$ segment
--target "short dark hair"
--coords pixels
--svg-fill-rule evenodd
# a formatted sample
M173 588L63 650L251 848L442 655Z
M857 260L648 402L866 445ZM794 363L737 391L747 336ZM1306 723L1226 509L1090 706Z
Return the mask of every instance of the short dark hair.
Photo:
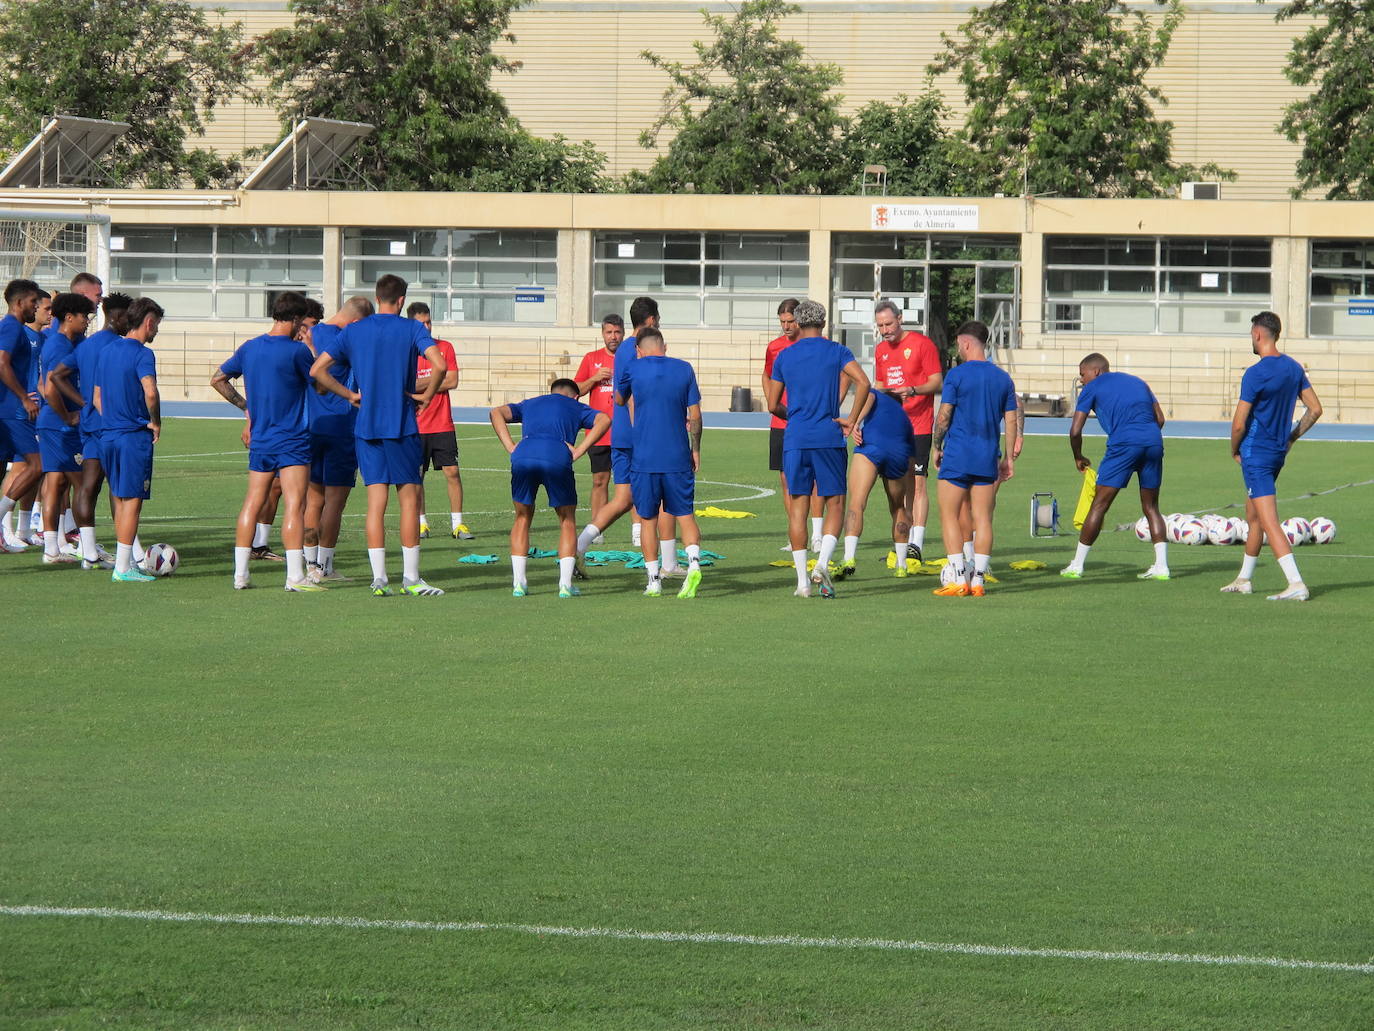
M274 322L296 322L305 318L308 311L308 299L301 293L294 291L285 291L277 296L272 304L271 316Z
M75 293L61 293L53 300L52 309L52 316L59 326L65 317L69 315L92 315L96 309L95 304L88 298L83 295Z
M405 313L408 318L413 319L418 315L431 315L431 310L428 304L422 301L415 301L408 305Z
M903 318L903 312L895 302L889 299L882 299L875 303L874 308L874 318L876 319L877 314L883 311L890 311L894 317L900 322Z
M1108 359L1102 354L1097 352L1093 352L1082 359L1079 364L1080 367L1087 367L1101 369L1105 370L1110 368Z
M657 328L646 328L637 334L636 339L636 344L641 344L647 340L656 340L662 345L664 341L663 334Z
M23 278L11 280L4 290L4 300L8 304L28 295L41 295L43 292L36 282Z
M1257 326L1264 330L1274 340L1278 339L1282 331L1282 323L1280 317L1272 311L1263 311L1251 318L1252 326Z
M134 301L129 295L119 292L114 292L105 295L102 302L102 309L107 318L111 316L116 312L126 312Z
M624 319L618 314L612 313L604 316L601 322L601 326L610 325L616 326L624 331Z
M565 377L561 377L554 380L550 385L550 392L561 391L570 392L574 397L578 396L579 392L578 384L574 380Z
M130 330L140 327L150 314L160 320L165 317L165 311L156 301L149 297L139 297L132 302L127 312L128 326Z
M778 305L777 312L778 315L787 314L793 314L800 302L797 298L787 298Z
M384 274L376 280L375 293L378 303L395 304L405 297L408 290L408 283L402 278L393 274Z
M84 271L75 275L71 281L69 289L74 292L78 286L89 285L95 285L103 288L103 284L100 278L89 272Z
M323 321L325 317L325 312L321 302L312 298L306 297L307 307L305 317L309 319L314 319L317 323Z
M38 291L38 296L40 300L45 299L50 299L53 295L44 289L40 288Z
M990 337L989 329L983 322L976 320L969 320L960 325L956 331L955 338L965 335L971 336L978 340L985 347Z
M659 316L659 307L652 297L642 296L634 299L630 306L629 313L631 324L636 331L646 323L648 319Z

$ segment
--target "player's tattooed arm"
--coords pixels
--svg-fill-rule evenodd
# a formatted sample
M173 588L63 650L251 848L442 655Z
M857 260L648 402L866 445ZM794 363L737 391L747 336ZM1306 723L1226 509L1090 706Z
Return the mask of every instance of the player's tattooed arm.
M1304 414L1292 431L1289 441L1290 446L1299 438L1309 431L1321 417L1323 410L1320 402L1314 390L1309 386L1301 392L1300 398L1305 407Z
M943 442L950 426L954 406L948 403L943 403L940 408L933 427L932 436L932 449L937 452L943 450Z
M245 398L241 395L225 373L221 370L217 369L211 377L210 382L212 388L229 402L242 411L247 412L247 403Z
M701 443L703 431L703 422L700 405L692 405L688 411L687 426L693 452L699 454L701 450Z

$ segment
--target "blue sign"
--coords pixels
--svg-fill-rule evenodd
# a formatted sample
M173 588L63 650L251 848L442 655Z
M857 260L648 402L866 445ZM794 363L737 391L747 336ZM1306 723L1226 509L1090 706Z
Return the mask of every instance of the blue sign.
M515 303L543 303L545 299L544 293L541 289L537 291L519 292L515 293Z
M1348 298L1347 303L1348 305L1347 314L1351 316L1374 316L1374 298Z

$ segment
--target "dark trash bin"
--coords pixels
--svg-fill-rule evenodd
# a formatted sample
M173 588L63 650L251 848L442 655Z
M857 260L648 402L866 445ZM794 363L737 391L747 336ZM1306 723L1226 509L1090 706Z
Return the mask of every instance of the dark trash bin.
M752 412L752 398L751 389L747 387L734 387L732 390L730 412Z

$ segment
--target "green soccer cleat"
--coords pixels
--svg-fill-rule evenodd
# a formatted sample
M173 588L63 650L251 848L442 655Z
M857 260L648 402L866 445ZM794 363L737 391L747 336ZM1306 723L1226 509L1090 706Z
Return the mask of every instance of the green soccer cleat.
M1138 575L1138 579L1142 580L1167 581L1171 579L1170 574L1167 568L1161 570L1157 566L1152 566L1144 572Z
M904 563L899 563L893 567L893 574L895 578L906 578L909 574L908 566Z
M142 572L132 567L126 572L113 571L111 578L112 582L121 583L141 583L153 581L156 577Z
M1059 575L1064 578L1071 579L1082 579L1084 571L1071 565L1061 570Z
M512 593L512 597L519 598L527 597L528 589L526 585L522 584L513 586Z
M658 598L662 596L662 585L660 579L656 578L648 582L643 592L644 597Z
M562 599L578 597L581 595L580 589L574 585L560 585L558 597Z
M374 579L371 584L370 590L372 595L376 597L388 597L394 595L388 581L381 579Z
M287 581L285 585L285 591L289 593L324 593L327 589L320 585L312 582L306 578L300 581Z
M428 584L422 578L412 583L402 585L400 592L403 595L421 597L435 597L445 595L443 589Z
M421 523L419 527L419 535L420 539L429 539L431 535L431 527L426 523Z
M688 570L686 577L677 595L678 599L693 599L701 582L702 576L700 569L693 567Z

